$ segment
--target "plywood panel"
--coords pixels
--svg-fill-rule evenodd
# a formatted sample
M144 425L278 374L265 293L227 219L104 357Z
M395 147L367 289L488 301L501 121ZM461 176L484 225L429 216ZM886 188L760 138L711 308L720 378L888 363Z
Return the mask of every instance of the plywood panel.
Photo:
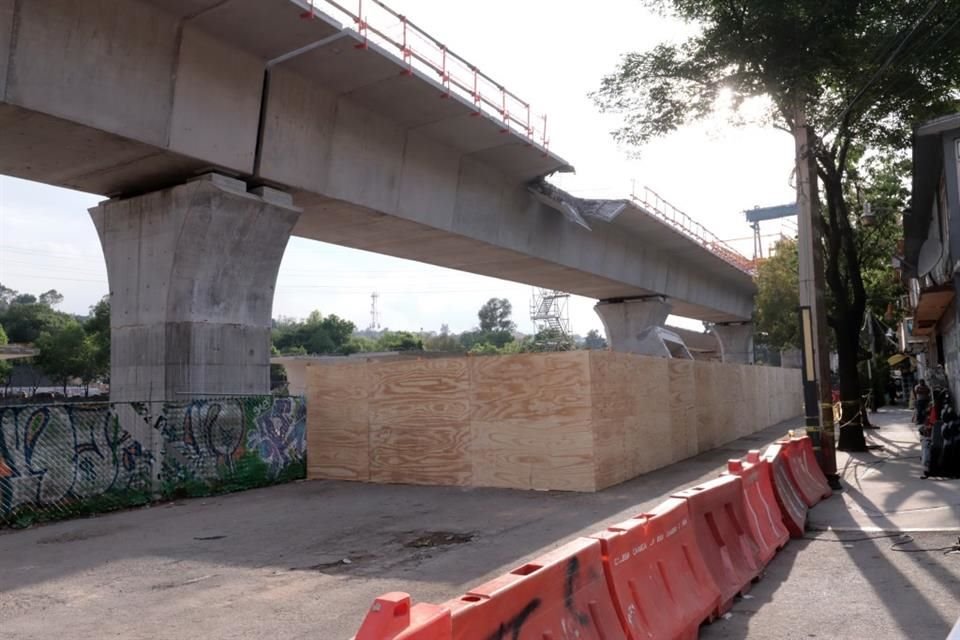
M609 486L690 456L800 413L800 371L660 358L600 351L506 356L415 359L315 364L308 375L308 473L311 478L329 477L379 482L590 491Z
M369 443L366 362L353 362L331 365L311 365L306 368L307 386L307 476L311 479L369 480Z
M472 422L473 438L473 474L475 484L482 486L583 491L595 491L593 435L590 421L554 423L548 416L544 420L532 421L524 419L502 420L494 422Z
M370 478L373 482L454 485L467 485L471 483L469 404L469 372L465 357L369 363Z
M547 414L556 422L588 422L591 418L589 353L585 351L564 353L469 357L471 382L471 421L490 422L519 419L538 420Z
M688 438L697 438L697 428L696 391L694 373L695 364L702 364L687 360L668 360L669 409L671 416L671 429L686 434Z
M704 451L715 447L722 436L718 434L728 428L727 424L722 422L718 414L719 404L722 394L718 393L717 385L721 376L717 375L721 370L714 367L712 362L696 362L694 366L694 374L697 445L697 451ZM722 364L716 366L724 368Z

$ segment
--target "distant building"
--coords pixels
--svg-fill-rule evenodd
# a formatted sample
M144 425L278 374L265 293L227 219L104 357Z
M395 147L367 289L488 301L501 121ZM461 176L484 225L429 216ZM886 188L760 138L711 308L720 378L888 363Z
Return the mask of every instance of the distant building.
M960 125L960 113L925 123L915 130L913 144L912 207L904 217L904 247L902 259L898 260L903 279L908 289L907 302L908 315L900 329L901 348L904 352L916 355L919 375L928 379L937 375L937 366L942 365L948 378L955 405L960 397L960 313L956 296L960 279Z

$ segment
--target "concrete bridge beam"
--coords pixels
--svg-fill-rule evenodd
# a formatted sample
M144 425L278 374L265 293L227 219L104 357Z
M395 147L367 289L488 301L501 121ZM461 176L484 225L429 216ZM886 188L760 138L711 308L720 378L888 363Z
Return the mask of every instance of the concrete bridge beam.
M753 353L753 339L754 327L752 322L742 322L738 323L718 323L713 325L712 331L717 337L721 351L723 363L752 364L754 360Z
M269 392L270 331L275 282L283 253L300 212L287 194L263 187L248 193L244 182L211 173L188 183L126 199L107 200L90 210L105 255L111 294L111 399L118 401L172 400L187 394L260 394Z
M645 355L663 356L663 346L650 329L664 326L667 318L673 307L664 296L652 296L643 298L618 301L600 301L594 308L603 323L608 344L613 351L627 352Z

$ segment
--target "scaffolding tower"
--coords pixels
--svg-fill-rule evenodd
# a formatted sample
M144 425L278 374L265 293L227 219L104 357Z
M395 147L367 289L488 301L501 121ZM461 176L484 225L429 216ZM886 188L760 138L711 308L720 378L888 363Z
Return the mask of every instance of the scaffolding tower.
M561 291L545 289L534 287L532 295L530 309L530 316L536 332L535 339L543 350L562 350L570 344L569 302L570 294Z

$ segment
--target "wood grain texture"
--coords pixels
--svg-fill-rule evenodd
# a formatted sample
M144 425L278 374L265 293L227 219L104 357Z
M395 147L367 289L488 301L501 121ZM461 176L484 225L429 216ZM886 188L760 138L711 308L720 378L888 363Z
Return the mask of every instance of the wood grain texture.
M469 409L469 371L465 357L371 363L369 372L370 478L373 482L452 485L459 486L471 484L471 477Z
M308 376L308 477L399 483L589 491L599 490L723 444L801 413L800 370L675 360L606 351L578 352L500 356L349 361L311 365Z
M366 481L370 479L369 468L369 425L368 421L369 405L367 397L367 363L363 361L353 361L335 364L312 364L307 367L307 479L336 479Z

